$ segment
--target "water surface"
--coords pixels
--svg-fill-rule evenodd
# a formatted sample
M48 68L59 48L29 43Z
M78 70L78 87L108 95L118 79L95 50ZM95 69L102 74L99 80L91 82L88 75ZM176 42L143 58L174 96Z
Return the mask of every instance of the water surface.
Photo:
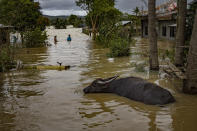
M51 47L43 48L22 49L18 52L16 57L24 62L24 64L39 65L57 65L57 61L63 62L63 65L71 65L70 69L65 71L51 70L29 70L13 71L8 73L0 74L0 131L14 131L18 130L31 131L104 131L156 131L197 131L197 96L192 96L183 94L179 91L182 84L178 79L166 77L166 74L161 71L157 72L150 72L148 68L148 46L146 42L138 42L131 47L132 56L128 57L110 59L105 56L109 49L104 49L99 46L94 44L89 37L81 33L81 29L74 29L60 30L48 29L49 41L52 45ZM159 85L171 91L178 102L168 105L162 107L146 105L142 103L133 101L113 94L92 94L84 95L82 90L96 78L104 78L113 76L117 74L121 77L132 76L137 76L146 79ZM164 50L169 49L174 46L169 43L160 43L160 48ZM73 40L69 45L66 40L68 34L71 34ZM59 42L55 45L53 43L53 38L56 34Z

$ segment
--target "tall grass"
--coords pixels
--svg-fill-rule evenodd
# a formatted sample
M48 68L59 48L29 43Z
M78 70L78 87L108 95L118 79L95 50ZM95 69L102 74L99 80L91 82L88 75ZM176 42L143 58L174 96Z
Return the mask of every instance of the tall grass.
M38 28L34 29L36 30L30 31L25 32L24 41L24 43L27 48L36 47L41 47L45 46L45 42L47 39L47 35L45 31L44 32L42 31Z
M9 70L15 67L16 66L16 62L14 60L14 51L13 47L12 47L8 45L0 45L0 72L4 72Z
M129 56L130 54L130 42L124 39L120 38L117 38L110 41L110 47L109 45L110 51L111 52L107 55L110 57L116 57Z

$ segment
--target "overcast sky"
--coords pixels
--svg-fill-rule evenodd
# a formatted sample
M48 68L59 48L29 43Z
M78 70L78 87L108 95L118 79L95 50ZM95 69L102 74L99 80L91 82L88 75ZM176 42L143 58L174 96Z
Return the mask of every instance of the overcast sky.
M54 16L61 15L68 15L72 14L79 15L86 15L85 11L81 10L80 8L76 6L75 1L76 0L36 0L34 1L39 1L41 5L43 14L48 15ZM121 11L131 13L133 9L137 6L140 8L142 8L142 6L145 6L143 2L140 0L116 0L116 8L120 9ZM169 0L157 0L158 5L159 4L163 3ZM189 0L187 1L191 1L193 0ZM149 0L144 0L147 1Z

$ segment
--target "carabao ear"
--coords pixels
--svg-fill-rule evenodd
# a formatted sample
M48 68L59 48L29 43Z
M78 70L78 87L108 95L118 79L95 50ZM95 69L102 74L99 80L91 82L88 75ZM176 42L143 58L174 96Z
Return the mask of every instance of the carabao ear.
M103 85L111 83L113 81L119 77L120 76L113 76L115 77L111 77L106 79L98 79L97 83Z

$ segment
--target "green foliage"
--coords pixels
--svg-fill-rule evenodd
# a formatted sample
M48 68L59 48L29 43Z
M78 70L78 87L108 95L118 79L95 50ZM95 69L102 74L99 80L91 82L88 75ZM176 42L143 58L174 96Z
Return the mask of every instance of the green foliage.
M173 50L166 50L165 53L166 57L170 59L171 63L172 62L176 61L174 59L175 53L175 49L171 49Z
M46 35L47 34L40 31L45 29L45 26L49 24L49 22L47 18L43 17L40 11L40 6L38 2L33 2L33 0L0 0L0 21L2 24L14 26L16 30L20 32L22 37L22 42L25 34L25 43L27 47L33 47L41 46L45 45L43 44L47 37ZM10 48L12 47L0 47L0 71L5 71L12 68L14 65L13 49Z
M10 69L14 68L16 66L16 62L14 60L14 51L12 47L11 46L1 45L0 48L0 72L4 72L9 70Z
M57 29L66 29L66 27L68 23L67 19L63 20L65 19L61 19L57 18L57 19L52 21L51 24Z
M136 16L138 16L140 12L139 7L137 7L133 10L133 14L134 12Z
M37 21L41 15L40 8L40 6L38 2L32 2L32 0L1 0L0 3L0 20L3 24L7 25L11 25L17 27L17 30L21 32L26 31L24 30L35 29L37 26Z
M114 0L77 0L76 3L76 5L80 7L88 13L86 19L87 20L87 24L92 28L93 38L95 41L97 30L97 28L98 30L101 24L100 21L103 21L103 14L112 8L114 8L115 2Z
M128 20L131 21L132 25L131 25L133 29L132 30L132 34L135 35L133 34L139 35L140 32L138 32L139 28L140 28L141 22L139 15L138 17L139 13L137 6L136 9L133 11L137 14L133 15L129 15L128 13ZM133 27L137 28L136 29L135 31Z
M87 35L89 35L89 30L87 28L83 28L82 30L82 34L83 33Z
M119 21L121 17L122 13L118 10L114 8L111 8L106 11L104 12L103 13L99 18L99 26L98 30L99 34L96 39L96 40L98 43L102 43L105 47L109 47L109 44L111 40L115 39L118 35L119 31L122 27L121 26L117 26L117 24Z
M121 38L116 38L118 39L115 39L111 41L110 42L110 53L107 55L110 57L116 57L129 56L130 54L130 43L128 41Z
M41 47L45 46L45 42L47 38L46 32L45 31L43 32L38 28L34 29L36 30L31 31L27 31L24 35L24 40L25 40L24 42L25 46L29 48L34 47Z
M0 22L6 25L10 25L14 26L17 31L19 31L22 37L22 44L24 41L24 37L23 37L25 32L28 31L28 32L37 28L39 28L42 30L44 30L46 25L48 25L48 21L46 18L42 17L42 15L40 11L41 8L40 7L39 2L33 2L33 0L1 0L0 3ZM36 38L37 37L33 38L36 39Z
M128 41L119 37L120 32L118 31L122 28L121 26L117 26L117 24L120 20L122 16L122 14L119 10L114 7L115 3L115 0L80 0L76 1L77 6L81 7L84 10L88 13L86 17L86 24L91 28L92 28L93 38L93 40L96 33L100 34L98 35L97 35L96 39L97 43L101 44L105 47L109 47L110 49L110 53L108 54L110 57L114 57L127 56L130 54L130 45Z
M75 15L70 15L68 19L58 18L54 20L55 19L51 20L51 25L55 26L56 29L66 29L66 26L69 25L73 25L75 27L81 27L79 26L83 24L83 23L82 19Z
M77 17L79 16L74 15L70 15L68 19L69 24L73 25L75 27L79 27L79 25L83 23L81 19L79 18Z
M49 19L43 16L40 16L37 21L38 28L39 26L41 30L44 31L47 25L48 27L50 25L50 23Z
M104 35L100 34L100 35L96 37L96 43L102 45L102 46L107 48L108 47L110 46L110 40L112 39L107 39Z
M118 32L119 28L116 26L112 24L110 24L110 20L108 24L101 24L104 25L100 27L99 30L99 34L96 39L97 42L100 43L105 47L109 47L110 45L109 46L110 41L114 39L118 36Z

